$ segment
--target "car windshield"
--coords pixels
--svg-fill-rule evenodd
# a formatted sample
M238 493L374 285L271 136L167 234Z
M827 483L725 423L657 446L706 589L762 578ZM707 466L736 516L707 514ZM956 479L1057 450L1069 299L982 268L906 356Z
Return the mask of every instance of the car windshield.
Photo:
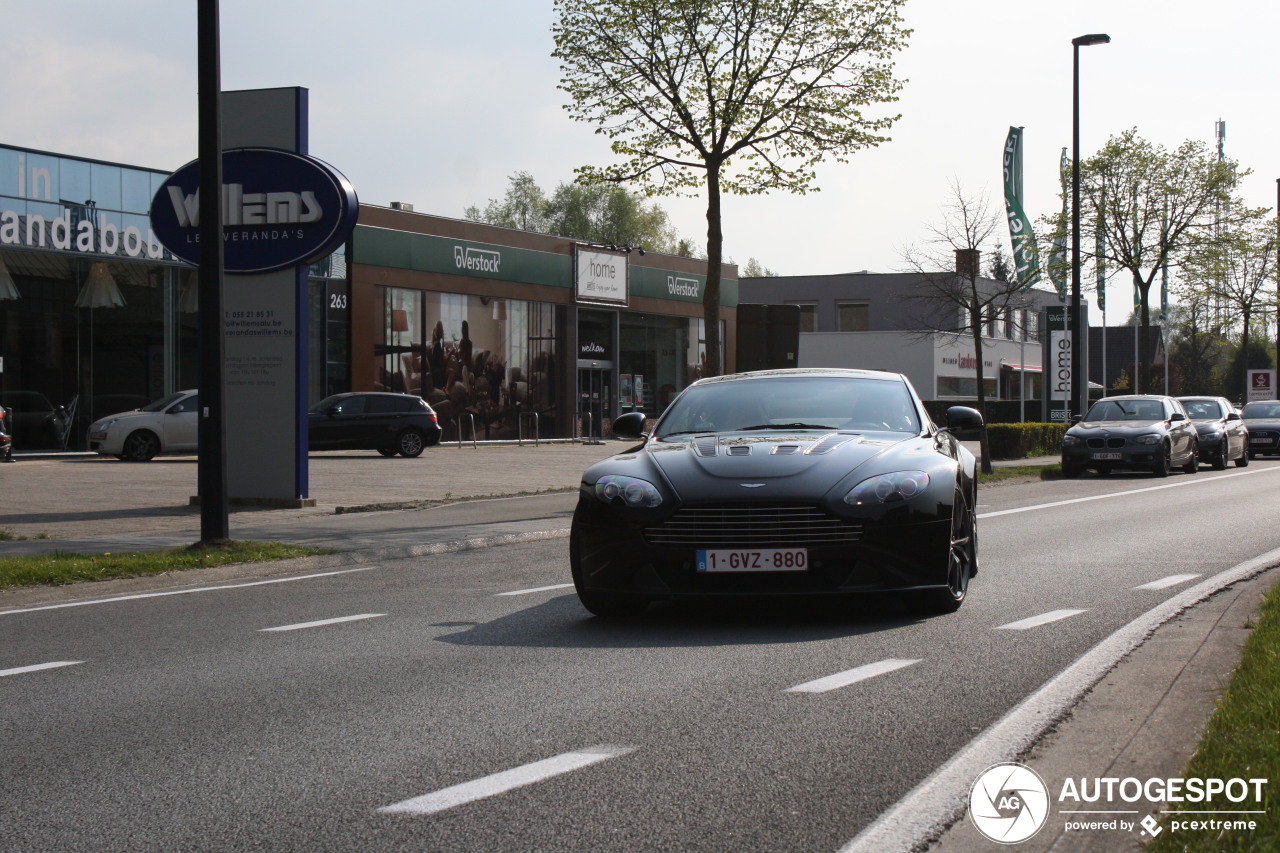
M656 428L656 437L691 433L751 430L796 430L801 429L920 432L921 424L910 394L902 380L843 376L821 377L775 377L712 382L690 387L675 400Z
M1189 416L1193 419L1218 419L1224 417L1225 413L1220 403L1214 400L1182 400Z
M1241 415L1245 418L1280 418L1280 403L1268 402L1256 402L1246 404Z
M176 401L185 397L190 392L178 392L152 402L140 409L140 411L149 412L160 412Z
M1164 408L1161 402L1154 400L1100 400L1091 407L1085 420L1090 421L1155 421L1164 419Z

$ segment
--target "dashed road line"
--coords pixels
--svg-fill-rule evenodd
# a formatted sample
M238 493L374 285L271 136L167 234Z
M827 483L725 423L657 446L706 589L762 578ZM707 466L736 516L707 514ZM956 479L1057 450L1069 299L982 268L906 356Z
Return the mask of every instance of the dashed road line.
M1135 590L1158 590L1163 589L1183 583L1199 577L1201 574L1176 574L1134 587Z
M555 585L498 593L497 596L515 596L569 588L573 587L573 583L564 583Z
M999 626L994 630L1026 630L1071 617L1087 611L1084 609L1060 609Z
M22 674L81 664L84 661L56 661L2 670L0 670L0 677Z
M918 663L922 659L888 659L858 667L788 688L783 692L821 693L834 690L867 679Z
M570 752L392 804L378 809L380 813L425 815L441 811L539 782L566 773L633 752L637 747L600 745L577 751Z
M298 630L363 620L385 616L385 613L367 613L302 623L259 629L260 632L280 632Z

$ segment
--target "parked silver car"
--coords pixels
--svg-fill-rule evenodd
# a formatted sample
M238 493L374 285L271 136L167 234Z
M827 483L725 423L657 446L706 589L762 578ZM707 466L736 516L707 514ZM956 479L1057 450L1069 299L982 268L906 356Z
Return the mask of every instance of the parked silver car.
M148 461L163 453L196 453L198 448L198 416L199 398L196 390L179 391L136 410L114 414L97 420L88 428L88 446L91 451L129 461Z

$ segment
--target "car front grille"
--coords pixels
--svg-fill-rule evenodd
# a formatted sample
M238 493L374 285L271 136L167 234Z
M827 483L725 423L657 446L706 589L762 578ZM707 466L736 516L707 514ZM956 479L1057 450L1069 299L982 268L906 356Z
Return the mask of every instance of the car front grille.
M1106 438L1091 438L1087 439L1088 447L1093 449L1112 448L1124 448L1126 441L1124 438L1116 437L1110 437Z
M660 524L645 528L644 533L651 545L694 546L701 548L768 547L793 547L856 542L861 538L862 525L832 515L813 505L789 504L722 504L684 507Z

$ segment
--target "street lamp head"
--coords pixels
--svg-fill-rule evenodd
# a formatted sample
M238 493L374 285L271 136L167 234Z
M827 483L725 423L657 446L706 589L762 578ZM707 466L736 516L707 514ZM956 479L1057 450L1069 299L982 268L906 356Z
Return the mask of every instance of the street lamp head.
M1108 34L1088 34L1071 39L1072 43L1075 47L1109 43L1112 40Z

